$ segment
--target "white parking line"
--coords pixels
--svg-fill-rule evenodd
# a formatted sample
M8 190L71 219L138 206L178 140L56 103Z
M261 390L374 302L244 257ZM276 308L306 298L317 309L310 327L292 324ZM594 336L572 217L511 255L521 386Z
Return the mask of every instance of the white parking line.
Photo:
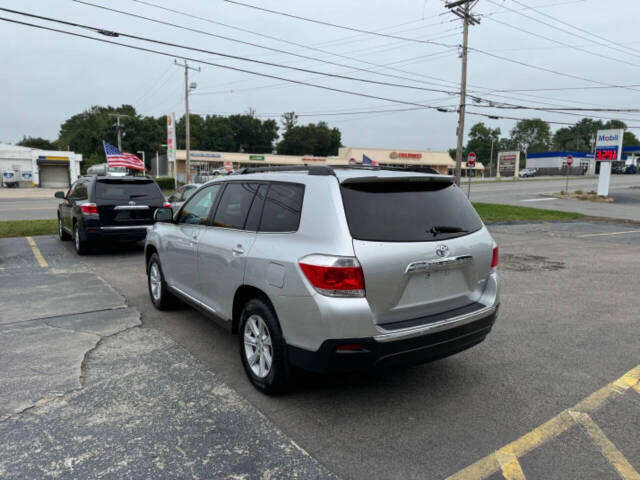
M522 202L534 202L545 201L558 200L555 198L536 198L532 199L527 199L519 200Z
M603 236L608 236L619 235L635 233L640 233L640 230L629 230L625 231L613 232L591 234L579 235L578 238L585 238Z

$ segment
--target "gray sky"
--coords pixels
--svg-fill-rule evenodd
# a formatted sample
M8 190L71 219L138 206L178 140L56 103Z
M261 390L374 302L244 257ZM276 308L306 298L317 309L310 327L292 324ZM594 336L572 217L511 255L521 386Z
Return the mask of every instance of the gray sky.
M362 63L287 44L164 11L130 0L86 0L110 7L254 43L340 63L345 67L302 59L141 20L65 0L0 0L0 6L118 31L291 66L425 88L454 91L460 76L460 62L455 45L461 44L461 22L448 12L441 0L401 0L245 1L267 8L357 28L440 42L450 47L378 37L282 17L215 0L148 1L227 24L369 62ZM170 58L2 22L0 29L0 89L3 93L0 114L0 141L15 143L25 135L56 139L62 121L92 105L132 104L143 115L184 114L184 72ZM517 0L585 31L578 30L525 9L514 0L480 0L474 10L475 14L491 14L470 29L470 46L496 55L599 82L618 85L640 84L640 43L637 32L640 4L637 0ZM406 106L307 87L203 65L202 72L191 75L198 87L191 99L192 112L220 114L242 113L253 107L259 115L291 111L302 113L366 111ZM469 90L484 98L530 106L552 106L640 108L640 90L605 88L584 90L497 93L514 98L498 98L485 89L531 89L599 86L598 84L532 69L472 51L469 57ZM341 129L343 145L354 146L444 150L455 146L457 114L427 110L406 112L328 116L301 116L301 123L324 121ZM392 99L455 108L459 97L443 93L376 85L319 76L119 38L114 40L223 64ZM549 121L573 122L582 117L554 113L469 107L474 111L516 117L539 117ZM467 115L466 130L477 121L501 128L504 136L513 126L514 120L496 120ZM628 125L640 126L640 113L613 114L600 112L593 115L623 119ZM570 48L533 35L524 30L580 49ZM592 37L584 31L596 32L610 41ZM1 17L19 19L17 15L0 12ZM391 78L380 72L415 80ZM543 25L521 14L549 23ZM32 23L49 24L43 21L24 19ZM353 66L372 72L353 71ZM65 30L82 31L52 24ZM397 69L383 69L370 63Z

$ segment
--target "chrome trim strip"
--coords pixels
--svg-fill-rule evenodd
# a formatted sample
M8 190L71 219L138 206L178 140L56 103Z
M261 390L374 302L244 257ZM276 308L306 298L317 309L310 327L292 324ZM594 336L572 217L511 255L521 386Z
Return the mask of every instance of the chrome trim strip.
M113 230L139 230L144 229L149 230L154 226L152 225L136 225L134 226L112 226L100 227L100 230L110 231Z
M214 314L217 314L216 310L200 301L178 288L174 286L169 286L169 288L173 290L190 301L205 309L210 312Z
M117 211L124 210L148 210L151 208L147 205L118 205L113 208L113 210L119 210Z
M388 332L373 337L375 341L382 343L415 337L467 324L484 317L494 314L496 310L495 304L477 311L424 325L417 326L391 332L382 328L378 327L379 331Z
M461 256L440 259L420 261L409 264L405 272L408 274L424 272L429 272L440 271L459 267L473 262L473 257L469 255L465 255Z

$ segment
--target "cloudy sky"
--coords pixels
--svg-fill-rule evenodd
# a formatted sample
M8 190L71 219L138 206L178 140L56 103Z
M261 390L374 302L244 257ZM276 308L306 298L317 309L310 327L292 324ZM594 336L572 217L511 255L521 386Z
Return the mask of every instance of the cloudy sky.
M203 114L232 114L254 109L258 115L279 118L281 112L296 111L304 123L324 120L342 131L343 144L351 146L444 150L455 146L457 114L428 109L384 113L379 110L412 109L414 104L455 110L458 98L455 94L460 77L459 45L462 37L462 22L447 11L442 0L278 0L238 0L273 10L391 36L422 40L412 41L362 33L264 12L219 0L87 0L83 1L258 45L248 45L108 11L70 0L0 0L2 7L205 50L200 52L120 37L112 38L74 27L55 24L1 11L0 16L169 53L168 57L0 21L0 141L15 143L25 135L56 139L61 122L92 105L132 104L143 115L183 114L184 110L184 71L173 65L173 58L188 57L260 73L302 81L386 100L330 91L203 64L190 77L198 86L191 98L191 111ZM469 89L481 103L470 102L469 112L512 117L537 117L556 122L573 122L581 117L546 111L493 109L488 101L535 107L640 108L640 40L637 34L640 1L628 0L479 0L473 12L481 18L481 24L470 28ZM389 86L342 79L222 57L209 52L224 53L287 66L399 85ZM516 121L467 115L466 130L480 120L507 133ZM640 113L587 112L583 115L622 119L630 126L640 127ZM312 58L303 58L264 49L260 45ZM175 9L192 16L160 10L152 5ZM612 84L638 87L609 88Z

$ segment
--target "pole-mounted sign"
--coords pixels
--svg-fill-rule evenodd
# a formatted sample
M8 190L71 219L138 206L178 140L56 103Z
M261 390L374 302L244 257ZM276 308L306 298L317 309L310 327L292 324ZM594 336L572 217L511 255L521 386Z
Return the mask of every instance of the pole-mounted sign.
M597 193L600 196L608 196L611 173L611 163L620 160L622 152L624 129L615 129L613 130L599 130L596 137L595 158L596 162L600 161L600 169Z

